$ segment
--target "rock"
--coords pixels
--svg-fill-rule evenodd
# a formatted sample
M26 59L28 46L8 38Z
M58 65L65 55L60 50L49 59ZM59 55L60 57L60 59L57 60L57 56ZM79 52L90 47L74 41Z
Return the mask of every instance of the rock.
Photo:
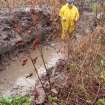
M50 79L52 81L49 81L53 84L55 85L53 86L56 86L60 88L62 88L66 85L68 77L63 73L58 72L58 74Z
M26 78L23 77L19 78L16 82L13 87L6 92L4 92L4 96L17 96L15 95L24 96L29 95L30 96L31 95L33 90L34 90L34 86L37 81L36 81L32 78Z
M50 89L50 85L48 81L45 82L44 80L45 84L44 82L44 86L46 89Z
M4 34L2 38L3 40L7 40L8 38L8 36Z
M3 71L4 69L4 67L0 65L0 71Z
M33 75L33 73L29 73L28 75L27 73L25 77L28 78L32 77Z
M58 91L55 89L51 89L51 92L55 93L53 94L58 94Z

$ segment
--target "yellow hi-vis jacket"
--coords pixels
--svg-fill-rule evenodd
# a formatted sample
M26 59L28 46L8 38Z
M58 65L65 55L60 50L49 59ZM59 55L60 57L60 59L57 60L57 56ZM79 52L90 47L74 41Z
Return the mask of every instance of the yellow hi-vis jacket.
M72 6L72 8L69 8L68 4L64 5L60 10L59 15L61 17L62 31L61 39L63 40L68 37L68 34L71 34L75 29L75 23L79 18L79 12L75 5Z

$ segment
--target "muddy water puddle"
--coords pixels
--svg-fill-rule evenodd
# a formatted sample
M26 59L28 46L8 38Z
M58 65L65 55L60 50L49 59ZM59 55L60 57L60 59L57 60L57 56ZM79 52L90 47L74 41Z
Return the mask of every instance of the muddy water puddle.
M0 96L5 95L7 92L8 91L12 88L13 88L15 84L19 84L16 82L18 81L20 82L20 86L21 85L25 84L22 82L22 78L25 78L26 75L30 73L33 73L34 74L33 77L31 77L32 80L36 80L34 79L35 77L34 68L31 61L29 57L28 57L23 53L21 54L16 58L15 59L17 60L13 61L10 61L10 65L6 67L6 69L0 72ZM57 60L61 59L64 56L61 54L56 52L61 48L61 42L60 45L58 41L58 43L53 43L52 46L54 47L56 48L54 48L47 46L43 46L43 51L45 62L48 67L54 66L56 64ZM41 58L39 50L38 49L34 51L32 50L30 50L31 54L32 59L33 58L38 57L36 64L37 69L38 67L39 73L39 74L43 74L45 72L44 69L45 71L43 64L43 62ZM23 67L20 61L20 60L22 56L26 56L28 59L27 64L24 66ZM28 81L27 84L29 84ZM35 85L33 84L32 84L33 86Z

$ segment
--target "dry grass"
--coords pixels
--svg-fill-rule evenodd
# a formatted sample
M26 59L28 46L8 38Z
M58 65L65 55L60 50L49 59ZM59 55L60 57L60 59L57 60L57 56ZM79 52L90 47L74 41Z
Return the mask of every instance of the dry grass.
M57 6L61 3L62 3L66 0L56 1L58 0L0 0L0 8L7 8L8 7L13 8L18 6L27 5L31 3L31 2L35 5L39 4L43 5L44 4L49 4L56 7Z
M67 105L97 105L95 104L97 100L97 99L104 96L105 92L104 85L100 80L100 76L101 74L104 70L101 65L101 60L103 55L104 57L105 53L105 35L104 37L105 32L104 27L102 27L98 26L94 32L87 35L81 38L82 39L78 42L73 42L72 49L69 51L73 51L69 54L71 54L70 63L74 64L75 65L75 69L73 70L72 71L70 66L70 71L68 83L71 87L67 87L69 88L69 92L66 93L68 94L70 92L69 98L67 102Z
M60 73L61 73L63 69L63 74L69 79L65 80L66 86L65 84L63 88L57 88L56 86L52 85L53 86L59 91L59 94L57 96L60 100L64 100L65 105L97 105L97 100L103 97L105 97L105 84L103 81L102 83L101 74L104 72L105 68L102 67L101 62L103 56L105 56L105 27L102 27L98 26L93 33L90 33L85 36L82 37L78 43L76 40L72 40L70 44L71 44L72 47L70 49L70 61L68 65L68 66L69 67L63 68L61 66ZM58 66L57 68L56 72L58 70Z
M0 8L8 8L8 6L11 8L13 8L17 6L26 4L28 1L29 0L0 0Z

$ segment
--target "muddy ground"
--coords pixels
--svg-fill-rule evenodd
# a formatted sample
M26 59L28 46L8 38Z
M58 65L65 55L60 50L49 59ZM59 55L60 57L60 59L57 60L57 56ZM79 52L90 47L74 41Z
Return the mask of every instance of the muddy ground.
M26 52L22 52L24 53L19 53L18 57L13 57L14 59L13 61L9 61L9 65L2 71L0 73L0 96L18 96L16 95L22 96L29 95L33 100L34 92L35 86L40 93L38 101L36 102L40 104L44 102L45 98L45 94L41 86L35 70L31 60L30 59L30 58ZM47 68L49 71L50 73L52 69L55 68L57 61L58 63L60 59L64 59L64 55L58 51L62 48L62 44L58 41L59 42L52 42L51 46L48 45L44 46L43 45L43 50L44 58ZM38 73L40 77L41 78L46 75L46 70L43 63L40 53L41 52L37 49L36 51L30 50L30 54L33 59L37 57L38 57L37 61L35 65L38 71ZM24 57L28 59L28 60L25 66L22 65L21 60Z
M41 76L45 75L45 69L43 65L42 59L41 59L39 50L37 48L34 52L31 48L32 48L32 45L26 45L26 47L20 48L21 47L17 48L16 49L14 52L10 52L14 50L11 50L12 48L15 49L16 39L18 39L18 38L23 40L23 39L19 33L14 33L15 37L14 38L13 38L12 34L9 34L10 31L11 33L10 26L8 27L4 19L5 15L4 13L4 17L0 19L2 20L3 18L4 22L0 22L3 24L1 27L1 33L0 42L2 47L0 47L2 49L0 49L2 53L1 54L1 61L0 70L1 68L0 75L0 94L1 98L3 95L10 95L14 96L16 95L20 95L24 96L25 95L33 93L29 91L32 91L34 87L37 82L36 82L38 79L35 72L31 61L29 57L27 57L27 55L26 50L28 49L32 58L38 57L38 62L37 60L36 66L38 69L40 77ZM62 43L59 38L52 41L51 41L43 46L43 52L46 64L47 64L48 68L50 68L56 66L56 63L59 62L59 59L64 59L65 55L60 53L59 51L62 47ZM94 13L87 12L83 12L83 13L79 22L78 23L76 32L74 32L76 42L80 40L82 36L84 36L88 33L93 31L95 27L95 17ZM50 36L50 32L52 35L52 31L50 30L54 29L46 23L44 25L46 26L46 24L48 25L48 27L45 27L43 25L42 29L44 33L43 35L47 36L48 34L48 32ZM28 27L27 25L24 25L24 21L27 21L27 18L30 20L29 17L30 16L26 17L23 17L27 15L25 15L21 14L20 11L17 12L22 15L21 16L21 18L23 22L23 25ZM26 65L24 67L21 63L21 59L25 57L28 58L28 61ZM25 77L31 73L33 73L33 76L28 78ZM11 48L8 47L8 43L12 44L14 46L9 45ZM46 17L46 13L44 17L46 19L47 19L50 17ZM32 24L32 21L30 21L30 25L29 28ZM9 20L8 20L9 23L11 21ZM5 23L5 27L4 28L4 23ZM57 33L54 33L55 37L56 36L55 34ZM29 23L25 22L28 24L29 26ZM47 31L45 31L46 29L47 28ZM5 37L5 38L2 37L6 36ZM16 38L18 36L20 37ZM35 38L35 37L36 36L32 37ZM31 38L30 42L32 40ZM13 43L13 44L11 43L12 41ZM65 78L64 76L63 80ZM43 100L42 98L41 102ZM22 21L17 21L20 22ZM5 49L7 50L2 50ZM6 20L7 21L7 17ZM25 20L23 19L25 18ZM28 37L30 37L29 35ZM4 48L3 46L4 44ZM9 50L9 54L8 52ZM24 30L24 27L23 28ZM6 34L3 34L4 33ZM47 35L46 34L47 32ZM45 41L46 43L46 40ZM5 53L6 52L8 53Z

